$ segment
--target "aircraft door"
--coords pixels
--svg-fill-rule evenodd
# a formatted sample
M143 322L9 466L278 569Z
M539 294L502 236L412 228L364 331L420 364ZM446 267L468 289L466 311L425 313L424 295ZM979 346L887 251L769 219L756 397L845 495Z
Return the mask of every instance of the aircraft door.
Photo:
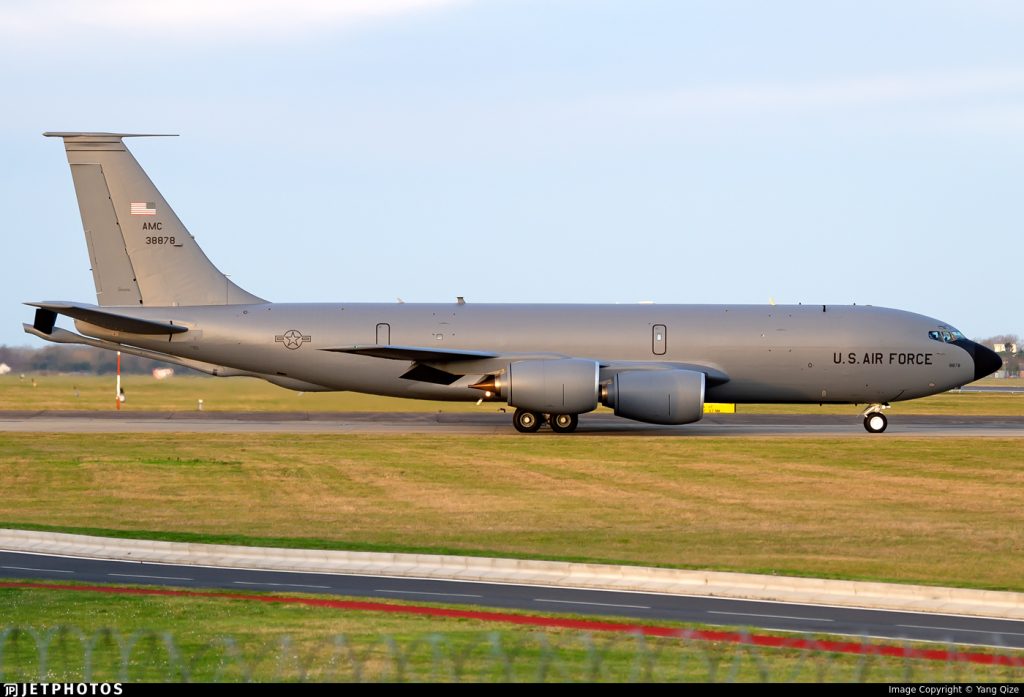
M376 344L385 346L390 344L390 324L386 323L378 323L376 326Z
M657 324L653 326L652 337L652 350L655 355L665 355L667 348L667 329L665 325L661 324Z

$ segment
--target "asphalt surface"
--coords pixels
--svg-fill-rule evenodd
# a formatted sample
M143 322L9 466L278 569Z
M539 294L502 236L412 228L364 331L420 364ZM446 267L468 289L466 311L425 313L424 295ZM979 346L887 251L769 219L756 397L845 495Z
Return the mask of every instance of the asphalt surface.
M194 566L115 561L0 551L0 578L128 584L190 588L217 588L238 591L268 591L285 594L309 593L448 604L497 609L621 617L646 622L671 620L721 626L803 633L818 633L1015 648L1024 648L1024 621L932 614L675 595L388 577L230 569Z
M127 409L119 412L53 411L0 411L0 432L127 433L193 432L243 433L395 433L512 435L511 414L492 411L470 412L201 412L133 412ZM971 416L903 415L889 411L889 429L883 434L867 434L858 415L759 415L739 414L707 415L701 422L680 426L658 426L629 421L607 413L583 414L575 437L589 435L698 436L786 436L881 437L896 435L932 437L957 436L1024 437L1024 416ZM556 435L546 428L531 437Z

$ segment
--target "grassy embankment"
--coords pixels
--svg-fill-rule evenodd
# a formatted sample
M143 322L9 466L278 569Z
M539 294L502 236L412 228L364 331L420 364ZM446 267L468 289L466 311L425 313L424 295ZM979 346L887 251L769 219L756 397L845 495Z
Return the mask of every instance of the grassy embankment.
M224 379L178 376L161 382L147 376L123 376L123 385L128 399L122 407L129 411L196 411L201 398L204 410L217 411L482 411L494 412L502 405L398 399L353 393L296 393L253 378L232 378ZM114 407L114 376L26 375L22 380L17 374L0 376L0 410L108 410ZM947 393L923 399L896 403L892 414L1024 415L1024 395ZM860 409L851 405L739 405L739 413L825 413L856 415ZM1024 386L1024 379L1010 380L988 380L981 383L1004 386Z
M1019 467L1019 439L772 439L770 446L754 439L545 439L408 436L165 435L2 435L0 439L0 525L209 542L564 558L1024 590L1024 478ZM314 656L326 636L345 632L365 655L370 676L389 677L393 668L379 634L393 635L405 651L417 636L444 630L455 647L483 644L490 625L373 614L314 616L309 609L190 599L92 598L50 591L0 591L3 623L37 627L70 624L89 632L113 625L126 634L139 629L171 630L184 651L196 651L221 633L239 637L244 654L259 657L274 633L286 633ZM128 410L192 410L201 397L207 410L475 410L495 407L399 400L352 394L296 394L255 380L180 378L167 382L128 376ZM60 376L0 377L0 409L107 409L111 406L112 379ZM1022 414L1022 396L949 394L896 405L896 413ZM808 660L798 652L767 652L758 660L790 679L851 679L864 664L851 657ZM722 659L721 648L658 646L670 668L655 668L655 680L681 675L707 680L707 659ZM569 649L565 676L587 677L580 635L565 632L545 637ZM855 413L855 407L740 406L741 412ZM636 650L624 644L610 653L608 678L628 676ZM872 658L870 679L904 679L903 665ZM531 631L501 630L510 643L536 641ZM938 673L981 680L1003 680L1005 673ZM420 678L435 664L421 655L409 664ZM754 660L747 654L739 675L757 679ZM210 658L201 658L193 675L214 669ZM26 654L13 667L27 670L33 660ZM258 664L255 675L274 676Z
M1020 439L811 438L703 438L699 440L638 437L547 438L446 436L191 434L126 435L0 434L0 524L212 542L575 559L728 570L1024 590L1024 482Z
M215 598L121 596L67 591L0 588L1 628L31 628L36 634L7 634L1 669L4 681L80 682L86 678L82 638L93 644L90 681L260 681L327 680L536 681L816 681L820 682L879 681L1019 681L1022 668L940 663L924 660L807 652L794 649L757 648L670 638L639 638L621 634L584 634L573 630L539 629L468 619L449 619ZM46 675L39 675L37 638L48 645ZM169 652L166 635L170 635L174 653ZM130 652L126 662L121 653L122 646ZM115 628L116 635L104 634L106 628ZM62 635L58 627L75 628Z

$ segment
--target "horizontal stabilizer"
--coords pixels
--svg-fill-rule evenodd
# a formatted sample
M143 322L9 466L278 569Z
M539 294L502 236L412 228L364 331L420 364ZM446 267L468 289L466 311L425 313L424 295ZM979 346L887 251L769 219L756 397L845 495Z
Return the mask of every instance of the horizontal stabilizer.
M63 344L75 344L122 352L148 359L166 362L218 377L256 377L288 389L305 392L316 392L331 391L331 388L283 376L247 371L180 357L155 351L109 341L87 337L59 328L53 328L48 332L43 332L34 325L22 324L25 332L49 342Z
M109 330L133 334L154 335L176 334L186 332L189 328L170 323L138 318L104 309L92 305L62 302L41 302L39 303L25 303L31 306L86 322Z
M118 139L128 137L174 137L179 134L134 133L87 132L48 132L41 134L46 137L76 138L84 140L99 140Z
M384 345L352 345L354 346L320 349L325 351L354 354L387 359L415 361L430 363L437 363L496 358L499 354L479 351L452 349L439 349L428 347L419 347Z

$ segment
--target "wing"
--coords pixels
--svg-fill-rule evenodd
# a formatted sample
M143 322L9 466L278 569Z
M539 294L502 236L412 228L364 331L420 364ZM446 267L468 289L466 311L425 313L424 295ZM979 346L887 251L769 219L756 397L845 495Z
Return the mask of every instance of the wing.
M384 359L408 361L413 364L402 378L436 384L451 385L467 375L478 376L492 375L504 370L508 364L525 360L552 360L575 357L563 354L551 353L495 352L427 347L363 344L321 349L325 351L367 356ZM601 379L610 379L615 373L628 371L677 370L688 370L704 373L709 386L729 382L729 376L712 364L674 362L605 360L593 359L600 364Z
M500 354L494 353L467 350L449 349L438 349L430 347L419 347L367 344L342 347L319 349L325 351L361 355L394 360L405 360L423 362L446 362L497 358Z

